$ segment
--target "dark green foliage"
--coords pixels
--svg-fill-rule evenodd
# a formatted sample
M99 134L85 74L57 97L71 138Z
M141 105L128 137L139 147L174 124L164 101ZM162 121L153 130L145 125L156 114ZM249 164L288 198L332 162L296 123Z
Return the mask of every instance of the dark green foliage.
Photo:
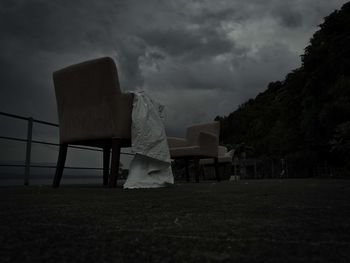
M310 41L310 45L305 48L305 53L302 57L302 66L286 76L285 80L270 83L266 91L260 94L254 99L249 100L228 116L215 118L222 123L222 143L234 145L244 142L254 147L257 156L269 156L275 158L288 156L296 158L296 163L307 156L311 161L310 166L327 162L335 166L343 166L349 161L350 101L350 2L342 7L340 11L336 11L326 17L324 23L320 25L320 30L316 32Z

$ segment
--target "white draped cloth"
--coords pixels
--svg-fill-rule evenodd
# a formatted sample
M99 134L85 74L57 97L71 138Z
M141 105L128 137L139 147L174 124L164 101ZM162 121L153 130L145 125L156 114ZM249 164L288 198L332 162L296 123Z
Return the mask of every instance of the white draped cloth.
M174 183L174 179L171 168L171 162L167 138L163 121L164 121L164 106L155 101L143 91L134 92L134 94L132 117L131 137L132 145L132 151L135 155L134 159L130 162L129 174L123 188L150 188L163 187Z

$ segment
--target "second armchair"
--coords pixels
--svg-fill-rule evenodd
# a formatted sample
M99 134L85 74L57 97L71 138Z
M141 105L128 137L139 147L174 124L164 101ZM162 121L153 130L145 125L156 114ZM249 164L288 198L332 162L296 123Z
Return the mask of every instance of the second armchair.
M189 161L192 160L194 161L195 174L195 179L198 183L200 170L199 169L199 160L202 158L209 158L213 159L215 170L216 177L217 181L220 181L220 177L218 169L218 146L219 142L220 122L210 122L212 123L207 123L195 125L187 128L186 138L168 137L168 141L170 150L170 154L172 159L185 159L186 178L188 182L190 178L189 175Z

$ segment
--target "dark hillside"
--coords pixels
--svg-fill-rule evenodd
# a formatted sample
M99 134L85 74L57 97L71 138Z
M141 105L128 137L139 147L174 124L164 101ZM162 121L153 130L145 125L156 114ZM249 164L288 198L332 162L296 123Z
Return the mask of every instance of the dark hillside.
M326 163L338 169L343 174L350 169L349 163L350 151L350 3L346 3L339 11L335 11L325 18L319 29L313 36L302 57L302 66L286 76L285 80L270 83L266 91L259 94L255 99L251 99L242 105L238 109L227 116L215 118L222 123L222 143L234 146L243 142L255 148L255 155L259 157L266 156L273 158L288 158L299 164L300 169L309 170L314 166ZM297 168L294 172L299 172Z

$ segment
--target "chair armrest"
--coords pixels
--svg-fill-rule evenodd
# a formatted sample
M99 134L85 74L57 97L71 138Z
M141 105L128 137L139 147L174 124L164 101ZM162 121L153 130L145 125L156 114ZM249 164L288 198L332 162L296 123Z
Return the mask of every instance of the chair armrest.
M218 157L218 151L219 137L212 133L206 132L200 132L198 141L200 149L201 154L204 155L212 157Z
M169 148L179 147L183 147L187 146L187 142L186 139L182 138L172 137L167 137Z
M233 158L235 151L235 149L234 149L230 150L230 151L226 153L226 155L232 158Z

